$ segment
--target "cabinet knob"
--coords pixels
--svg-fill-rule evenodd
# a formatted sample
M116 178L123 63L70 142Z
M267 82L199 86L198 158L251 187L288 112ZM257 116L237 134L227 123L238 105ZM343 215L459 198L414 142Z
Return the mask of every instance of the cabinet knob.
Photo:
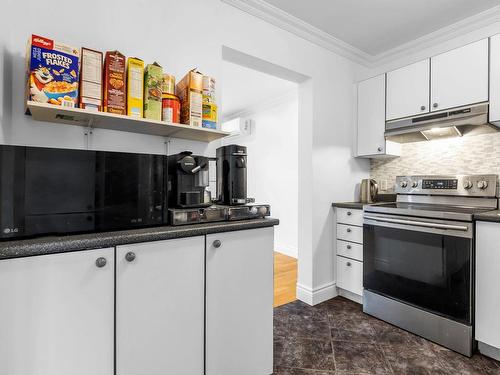
M381 151L382 153L383 149L382 147L378 147L378 149L377 149L380 153Z
M351 250L350 249L353 247L351 245L347 245L347 249Z
M213 242L213 246L216 248L220 248L222 244L220 240L216 240Z
M126 252L125 259L129 262L131 262L135 260L136 256L137 255L133 252L128 252L127 254Z
M100 257L96 259L95 263L98 268L103 268L107 263L107 262L106 258L102 257Z
M351 228L347 228L347 232L350 233L351 232Z
M345 264L349 267L352 265L351 262L348 262Z
M420 108L422 111L426 109L426 106L422 105Z
M433 103L433 107L436 108L438 107L438 103Z
M349 216L353 215L352 214L352 212L348 211L347 214Z

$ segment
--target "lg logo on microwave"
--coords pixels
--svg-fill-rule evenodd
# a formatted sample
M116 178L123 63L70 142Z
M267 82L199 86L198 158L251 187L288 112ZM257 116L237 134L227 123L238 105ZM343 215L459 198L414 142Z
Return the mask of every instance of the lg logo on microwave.
M4 228L3 231L4 234L17 233L19 232L19 228Z

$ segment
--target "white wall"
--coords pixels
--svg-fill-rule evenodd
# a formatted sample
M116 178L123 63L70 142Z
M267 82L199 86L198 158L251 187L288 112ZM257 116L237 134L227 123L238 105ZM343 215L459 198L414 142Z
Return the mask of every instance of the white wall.
M280 224L275 231L275 251L297 258L298 254L298 91L294 91L275 99L270 106L258 107L244 115L241 120L252 120L252 130L250 135L241 135L222 140L224 144L239 144L247 147L248 157L248 197L255 198L257 203L267 203L271 205L271 216L280 218Z
M4 0L1 14L5 18L0 24L0 68L2 104L0 141L4 143L61 147L84 148L82 128L34 122L24 114L24 66L25 44L30 33L35 33L73 44L103 50L118 49L128 56L135 55L149 62L156 60L168 71L179 77L193 67L220 79L221 49L223 45L302 74L311 78L300 86L299 103L299 292L302 299L312 303L315 292L322 292L323 297L334 294L333 224L332 201L353 200L355 183L369 174L368 161L353 159L352 154L355 93L353 83L360 69L357 64L216 0L157 1L141 0L88 0L83 7L59 0L55 0L48 4L33 0ZM92 142L92 148L101 149L164 153L164 139L156 137L96 130ZM171 150L190 148L197 153L207 152L207 145L174 140L171 145Z

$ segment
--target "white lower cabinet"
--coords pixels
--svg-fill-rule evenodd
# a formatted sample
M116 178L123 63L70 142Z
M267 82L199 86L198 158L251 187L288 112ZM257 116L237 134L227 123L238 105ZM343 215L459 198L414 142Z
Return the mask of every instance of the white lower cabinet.
M116 375L135 375L139 374L158 375L172 374L181 375L202 375L204 370L204 298L205 236L136 244L116 247Z
M340 256L337 256L337 283L338 287L351 292L358 295L362 295L363 291L363 264L362 262Z
M273 373L273 227L240 231L206 235L206 375L268 375Z
M113 375L114 319L114 248L39 256L0 261L0 374L7 375Z
M492 347L500 351L500 320L497 315L500 310L500 294L499 290L500 280L500 223L488 222L476 222L476 300L475 333L475 339Z

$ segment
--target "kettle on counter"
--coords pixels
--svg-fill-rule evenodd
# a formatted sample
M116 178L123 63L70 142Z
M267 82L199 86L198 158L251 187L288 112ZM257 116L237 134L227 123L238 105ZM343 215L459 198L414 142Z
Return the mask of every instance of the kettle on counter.
M360 194L360 202L365 203L371 203L375 202L377 196L378 190L378 186L377 182L373 179L364 179L361 181Z

